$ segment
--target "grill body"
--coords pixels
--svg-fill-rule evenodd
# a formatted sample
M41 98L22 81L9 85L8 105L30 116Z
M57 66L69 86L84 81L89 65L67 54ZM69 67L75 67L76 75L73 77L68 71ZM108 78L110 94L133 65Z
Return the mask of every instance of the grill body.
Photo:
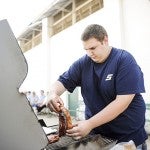
M116 143L116 141L102 137L102 136L98 134L96 135L90 135L82 139L78 140L76 140L71 137L65 136L61 137L59 141L55 143L50 144L46 146L45 150L108 150L113 147Z

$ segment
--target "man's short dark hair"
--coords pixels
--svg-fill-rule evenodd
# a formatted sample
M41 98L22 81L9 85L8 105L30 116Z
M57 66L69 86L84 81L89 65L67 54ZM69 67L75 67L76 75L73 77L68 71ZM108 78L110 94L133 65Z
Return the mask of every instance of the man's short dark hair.
M92 24L88 26L87 26L83 32L81 36L81 40L84 41L86 41L90 39L90 38L94 38L101 42L103 41L105 37L108 37L107 33L103 26L96 24Z

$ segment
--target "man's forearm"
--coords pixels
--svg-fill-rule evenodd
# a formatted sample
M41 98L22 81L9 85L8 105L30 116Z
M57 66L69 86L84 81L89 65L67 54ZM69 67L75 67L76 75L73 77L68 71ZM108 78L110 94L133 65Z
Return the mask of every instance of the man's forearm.
M50 95L58 95L59 96L63 94L66 90L66 89L60 81L57 81L51 86L50 91Z
M134 96L134 94L130 94L132 95L121 95L119 96L107 106L102 110L91 118L90 117L89 122L90 124L92 129L99 126L104 124L108 122L113 120L114 119L119 115L126 109L127 109L127 108L131 102Z

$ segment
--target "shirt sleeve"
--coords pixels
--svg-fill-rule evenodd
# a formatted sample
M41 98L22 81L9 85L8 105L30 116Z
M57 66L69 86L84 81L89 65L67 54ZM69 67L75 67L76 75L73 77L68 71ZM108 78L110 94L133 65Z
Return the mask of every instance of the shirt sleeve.
M116 90L118 95L127 94L133 94L140 93L144 93L145 91L144 83L143 74L140 67L139 67L134 58L130 53L123 51L123 52L121 56L119 65L118 70L118 72L116 78Z
M58 81L60 81L68 91L72 93L75 88L80 85L81 79L81 71L80 60L78 60L72 64L68 70L69 71L64 72L59 78Z

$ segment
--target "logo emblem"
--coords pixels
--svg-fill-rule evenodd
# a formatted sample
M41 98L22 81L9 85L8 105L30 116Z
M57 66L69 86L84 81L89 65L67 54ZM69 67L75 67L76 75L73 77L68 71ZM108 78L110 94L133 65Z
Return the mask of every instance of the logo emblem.
M113 76L113 74L108 74L105 80L106 81L111 80Z

